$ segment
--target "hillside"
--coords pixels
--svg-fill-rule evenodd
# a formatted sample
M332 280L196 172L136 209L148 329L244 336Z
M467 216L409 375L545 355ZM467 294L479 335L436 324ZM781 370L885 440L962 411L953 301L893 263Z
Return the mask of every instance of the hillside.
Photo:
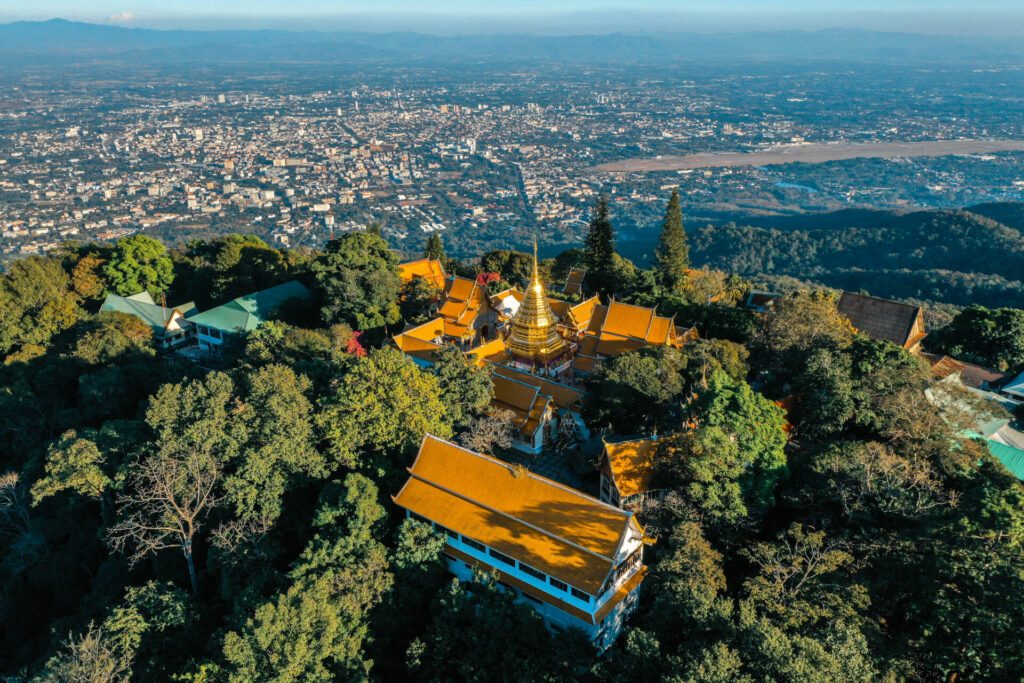
M712 225L690 230L695 262L716 268L748 275L762 274L781 275L815 280L831 286L867 290L880 297L916 298L965 305L976 303L989 306L1024 306L1024 206L1017 204L989 204L965 211L928 211L903 214L876 212L795 217L790 219L761 219L753 225ZM996 221L1001 218L1014 226Z

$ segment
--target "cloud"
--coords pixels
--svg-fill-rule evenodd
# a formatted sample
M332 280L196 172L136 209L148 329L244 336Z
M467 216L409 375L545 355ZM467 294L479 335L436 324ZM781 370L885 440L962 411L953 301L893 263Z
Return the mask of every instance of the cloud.
M117 24L132 23L136 18L133 12L125 11L109 16L109 22Z

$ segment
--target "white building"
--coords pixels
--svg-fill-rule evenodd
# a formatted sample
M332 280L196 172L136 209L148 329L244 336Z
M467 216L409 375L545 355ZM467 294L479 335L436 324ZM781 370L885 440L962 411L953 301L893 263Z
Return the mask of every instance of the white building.
M609 648L621 631L625 620L637 603L639 588L646 571L643 562L643 531L633 514L510 464L429 435L425 436L406 483L393 501L411 516L425 522L446 536L445 557L450 571L461 580L472 580L477 570L494 574L500 586L537 610L550 628L579 628L601 649Z

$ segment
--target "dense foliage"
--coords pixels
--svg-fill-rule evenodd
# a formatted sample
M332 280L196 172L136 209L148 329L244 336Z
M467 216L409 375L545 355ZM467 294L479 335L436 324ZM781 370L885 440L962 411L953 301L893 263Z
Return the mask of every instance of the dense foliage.
M428 371L380 340L403 323L424 320L439 293L400 284L396 257L374 231L348 233L319 253L283 252L250 237L231 236L167 252L139 239L113 247L77 244L49 256L15 260L0 280L0 665L11 680L72 681L649 681L1019 680L1024 674L1019 634L1024 630L1024 488L976 442L964 437L987 410L947 383L935 383L926 364L902 349L857 335L827 292L793 292L764 315L742 308L747 282L714 270L680 271L680 250L655 270L638 269L613 251L610 211L602 201L587 253L573 251L544 265L555 279L585 260L594 286L697 326L703 337L678 348L646 348L609 359L588 380L583 416L595 439L659 434L652 485L661 493L638 512L653 540L640 604L613 649L599 655L576 631L551 633L534 610L515 600L489 577L459 584L443 571L443 539L418 521L404 519L391 501L425 432L482 448L507 445L512 423L506 413L490 414L491 376L452 347ZM155 352L150 326L124 313L96 314L103 294L145 289L204 306L289 279L304 281L317 297L309 311L283 311L219 357L202 364ZM1008 367L1021 365L1020 310L964 310L935 341L948 354ZM528 259L516 252L491 252L487 264L445 263L450 272L494 271L518 280ZM964 217L964 235L987 225ZM983 255L949 254L965 263ZM699 250L720 238L702 235ZM429 255L443 258L438 239Z
M805 218L765 225L727 225L701 228L692 235L693 261L718 269L750 275L759 274L789 275L855 291L868 288L875 296L930 300L963 305L1009 306L1024 307L1024 234L1019 227L1010 227L981 213L1012 222L1016 214L995 207L978 208L979 213L964 211L933 211L878 217L862 222L829 221L827 215L820 218L816 226Z

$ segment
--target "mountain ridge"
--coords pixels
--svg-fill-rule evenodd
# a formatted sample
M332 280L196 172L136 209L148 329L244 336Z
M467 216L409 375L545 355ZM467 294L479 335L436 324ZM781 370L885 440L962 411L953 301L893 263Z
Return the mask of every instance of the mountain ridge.
M689 61L724 62L762 62L797 60L891 63L958 63L969 58L975 63L1018 63L1024 56L1024 46L1009 39L956 37L837 28L808 31L791 30L708 33L695 32L572 34L550 36L515 33L436 35L404 31L386 32L284 30L280 29L229 30L151 29L53 19L45 21L22 21L0 24L0 54L7 59L26 61L48 57L76 59L121 57L149 61L188 61L187 48L205 44L223 50L225 59L257 59L244 53L245 48L260 48L264 55L330 62L360 57L365 60L391 59L404 61L451 60L507 62L529 60L573 62L656 62ZM348 48L337 54L332 51L340 47Z

